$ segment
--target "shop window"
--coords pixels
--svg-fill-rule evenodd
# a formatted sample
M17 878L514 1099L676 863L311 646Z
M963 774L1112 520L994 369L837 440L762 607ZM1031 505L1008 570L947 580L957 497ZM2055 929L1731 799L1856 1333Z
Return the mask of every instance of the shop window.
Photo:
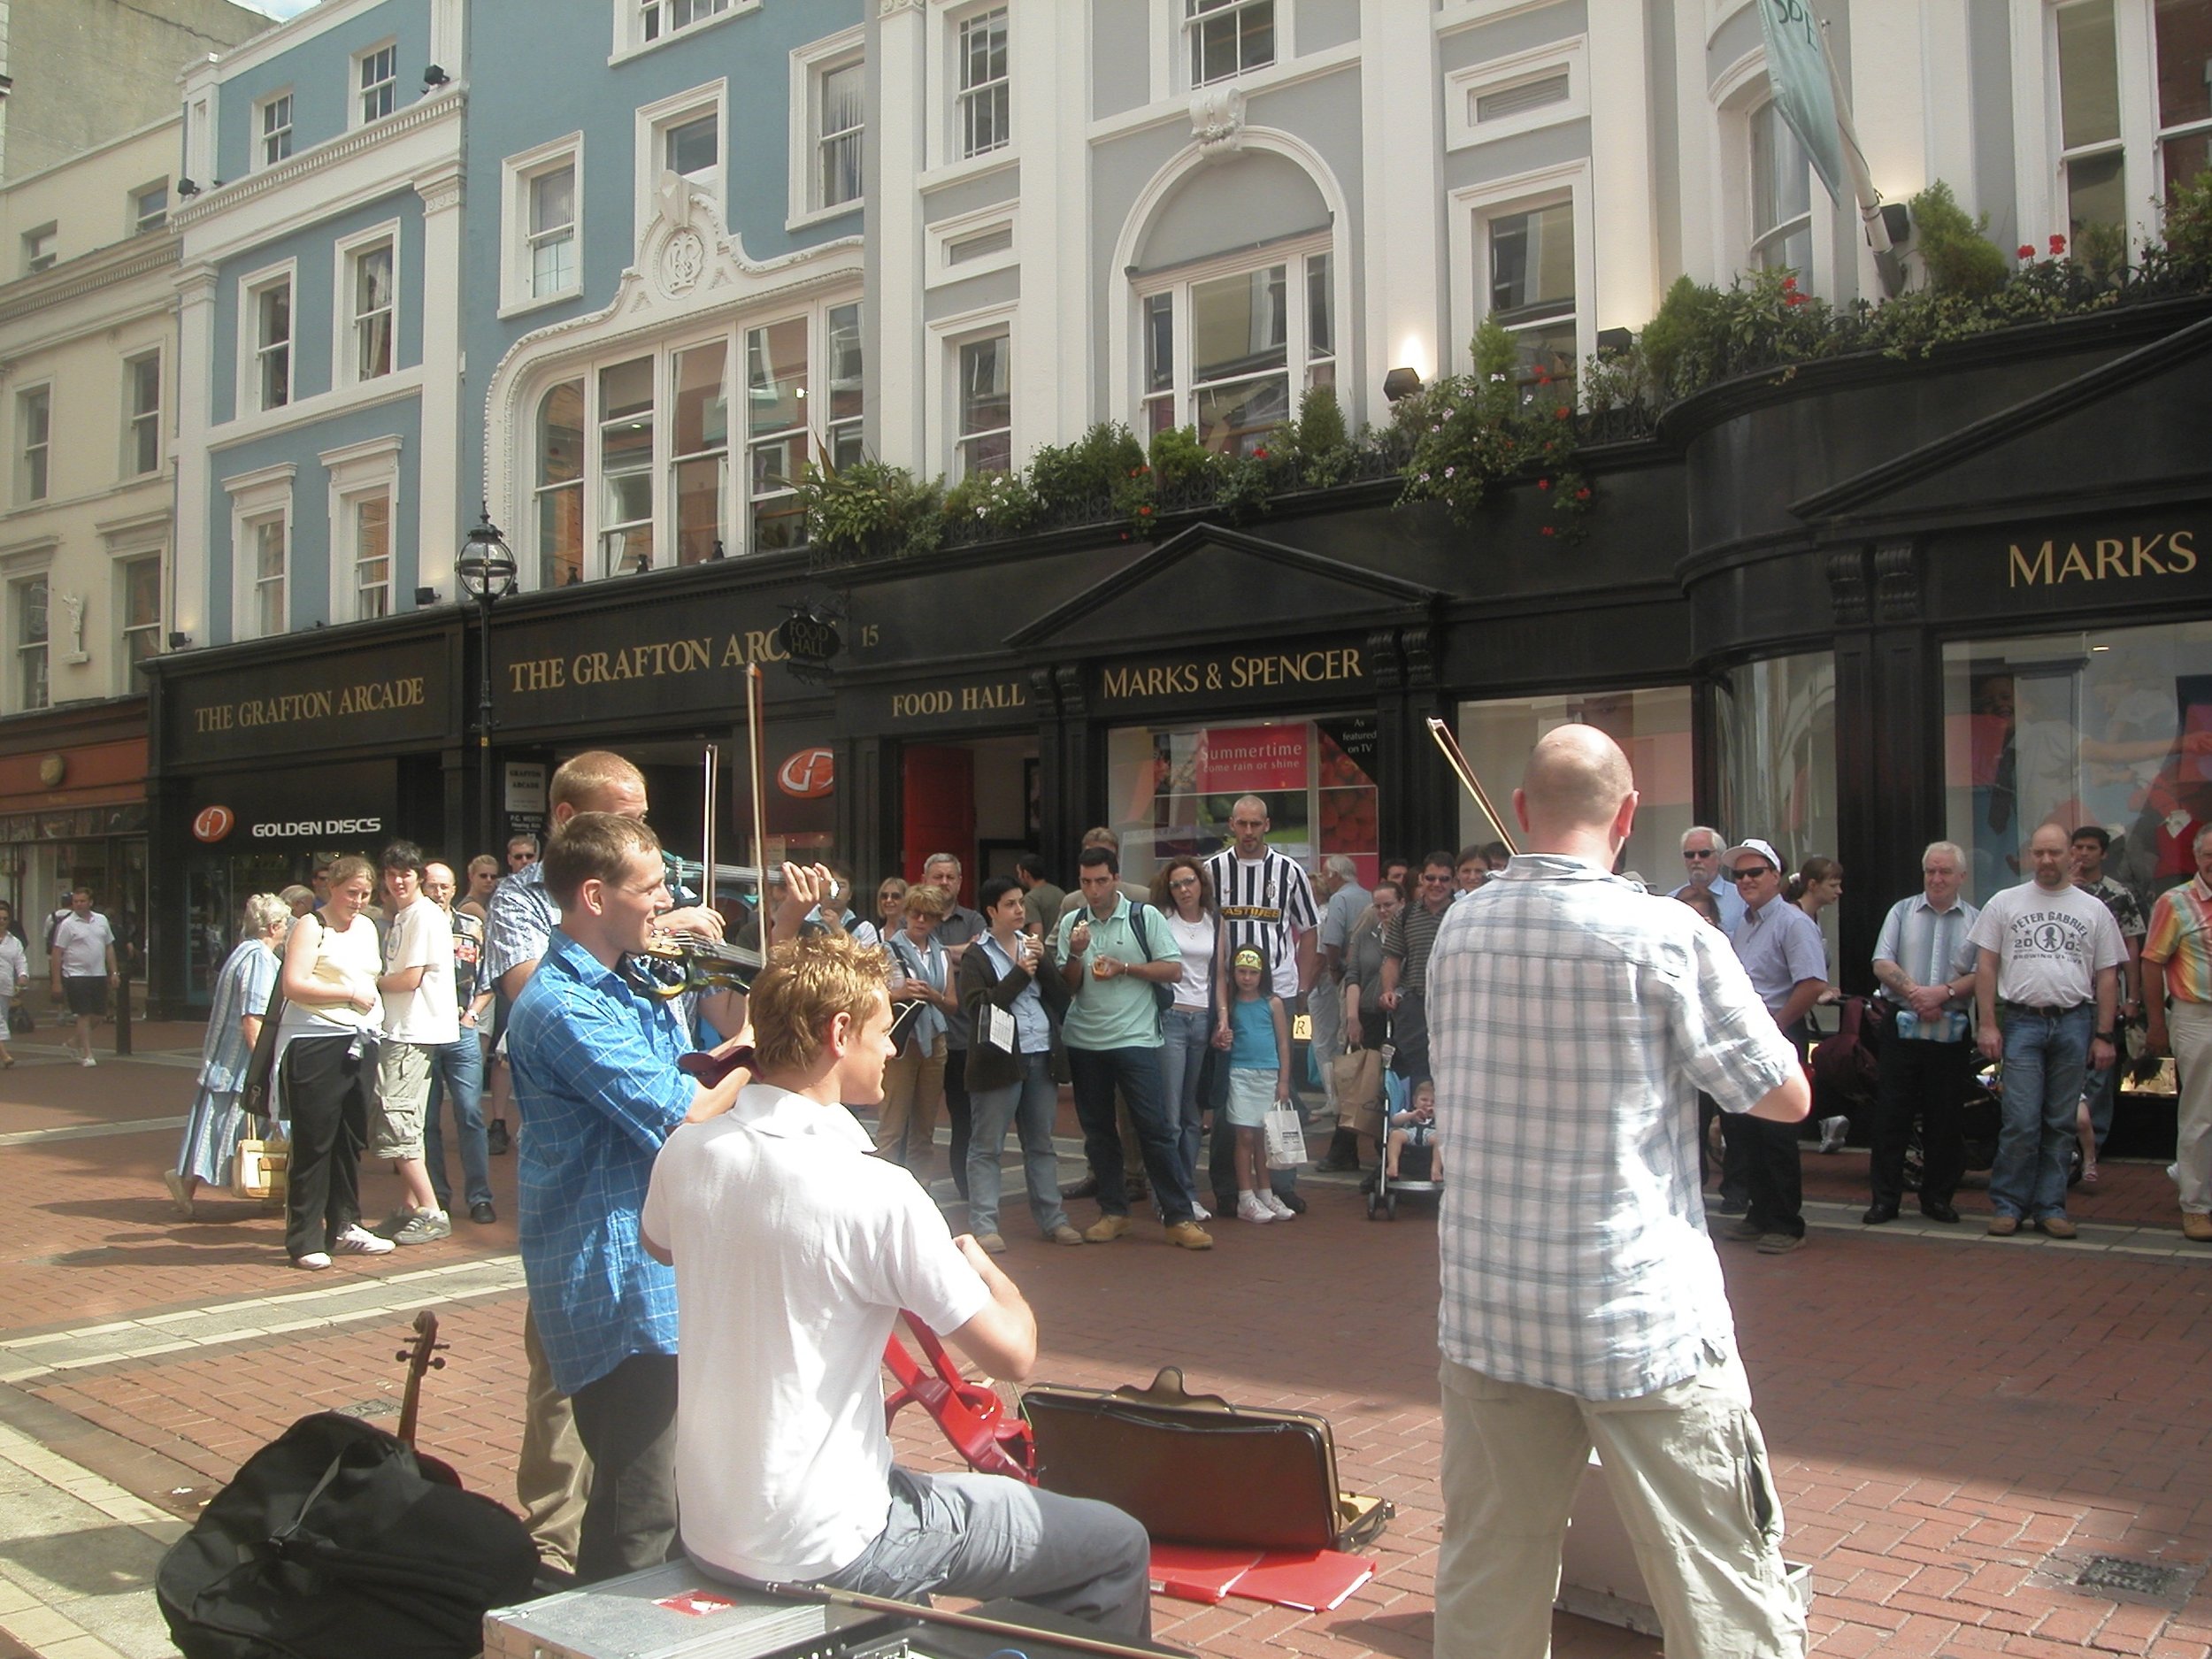
M2113 838L2107 870L2147 894L2182 884L2196 873L2191 846L2198 829L2212 822L2212 622L2190 622L2105 631L1955 642L1944 648L1944 751L1946 835L1967 849L1974 901L2031 878L2027 841L2042 825L2101 826Z
M293 152L293 98L288 89L262 100L257 106L257 167L268 167L288 158Z
M140 234L159 230L166 225L169 200L168 182L165 180L130 193L130 211L133 234Z
M17 396L16 405L17 456L15 500L19 505L44 501L50 491L51 388L42 386L25 389Z
M25 275L35 275L50 269L58 260L58 226L52 222L22 234L23 268Z
M1190 424L1209 449L1242 456L1263 444L1268 433L1291 418L1305 388L1334 383L1333 257L1318 250L1255 267L1208 275L1141 296L1143 387L1141 427L1148 434Z
M963 20L959 26L957 46L958 90L956 97L957 151L960 159L973 158L1010 143L1010 88L1008 50L1009 8L1002 6Z
M16 649L16 711L29 711L46 708L50 701L49 685L48 580L43 575L16 581L12 593Z
M161 358L158 350L127 358L124 365L126 411L123 472L126 477L141 477L158 471L162 462L161 397Z
M138 671L141 664L159 653L162 588L162 559L158 554L121 561L117 567L117 614L119 620L119 654L122 668L120 689L125 695L145 689L143 678Z
M388 42L356 56L355 59L357 124L365 125L393 113L397 104L397 61L396 43Z
M1572 385L1579 358L1577 311L1575 210L1571 198L1535 207L1493 213L1485 223L1487 253L1486 313L1509 333L1517 347L1524 403L1535 399L1540 372L1565 392Z
M1665 892L1680 884L1679 837L1694 822L1693 699L1688 687L1673 687L1462 703L1458 711L1458 739L1477 776L1502 810L1535 743L1557 726L1587 724L1611 736L1630 760L1640 801L1632 835L1622 854L1620 869L1641 875L1655 890ZM1471 797L1460 791L1458 846L1483 845L1499 835ZM1427 849L1405 849L1416 857Z
M580 380L552 387L540 402L537 421L537 466L534 507L538 547L538 583L546 588L570 585L583 580L584 387Z
M346 253L346 309L350 323L350 353L346 364L345 381L360 382L388 375L394 370L396 333L395 242L388 234Z
M956 348L959 399L956 474L962 477L983 472L1007 472L1011 465L1010 370L1010 346L1008 334L1003 330L989 337L963 342Z
M1727 673L1719 702L1721 814L1717 822L1732 841L1755 836L1771 842L1793 871L1810 855L1835 856L1838 845L1834 661L1829 653L1812 653L1749 663ZM1671 872L1680 861L1655 858L1652 864Z
M1770 99L1752 111L1748 120L1752 233L1748 262L1754 268L1790 270L1809 277L1812 261L1811 204L1812 193L1810 168L1800 142L1783 119L1778 105Z
M1202 86L1271 65L1276 58L1274 0L1183 0L1191 85Z
M1241 795L1257 795L1269 804L1271 846L1310 869L1317 858L1339 853L1353 857L1363 886L1371 884L1378 874L1377 790L1373 774L1378 729L1371 715L1351 714L1306 720L1251 720L1208 726L1118 727L1108 734L1109 808L1121 841L1122 879L1148 883L1163 859L1179 854L1210 855L1228 842L1230 806Z

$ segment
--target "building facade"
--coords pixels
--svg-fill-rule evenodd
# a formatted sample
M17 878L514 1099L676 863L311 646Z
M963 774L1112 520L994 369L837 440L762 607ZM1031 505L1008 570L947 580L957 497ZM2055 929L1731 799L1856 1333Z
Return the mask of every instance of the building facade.
M1085 5L702 0L331 0L187 84L187 163L229 180L185 211L178 627L195 647L162 663L154 739L164 918L207 919L262 874L216 825L279 862L398 827L457 856L478 850L478 673L491 674L494 833L528 821L544 767L587 743L614 743L648 764L664 835L696 848L701 746L741 755L745 670L764 672L770 849L830 849L872 878L949 848L986 871L1033 845L1057 858L1090 823L1118 824L1139 876L1165 850L1212 841L1236 793L1264 793L1286 849L1374 858L1490 836L1429 747L1423 722L1445 718L1501 797L1532 737L1565 718L1605 725L1634 756L1646 803L1630 863L1671 881L1678 832L1701 818L1847 864L1840 971L1856 982L1881 912L1944 831L1976 850L1984 889L2014 877L2024 813L2139 818L2187 713L2212 590L2193 549L2206 495L2203 424L2159 419L2203 385L2192 296L1965 342L1909 362L1871 354L1712 388L1647 424L1587 426L1580 454L1597 502L1564 545L1537 479L1522 479L1463 524L1379 467L1234 513L1174 503L1141 528L1102 502L1094 521L993 538L956 535L928 558L823 557L801 509L804 470L880 461L949 480L1022 464L1105 421L1254 457L1311 388L1330 388L1352 428L1391 423L1385 382L1468 372L1479 326L1507 330L1525 385L1565 400L1601 337L1644 326L1672 284L1781 268L1839 309L1886 292L1855 212L1833 204L1773 109L1751 0L1088 0ZM2162 195L2203 164L2212 4L2129 0L1832 0L1817 7L1878 186L1893 202L1941 180L1995 241L2154 236ZM520 589L481 628L455 591L451 560L481 501L517 555ZM395 226L395 373L346 383L365 312L346 274ZM366 580L355 500L373 462L390 480L388 590ZM799 608L834 615L842 649L824 672L789 661L778 626ZM388 38L406 65L396 104L365 123L313 99L360 98ZM280 347L306 376L269 406L263 376ZM726 850L749 820L744 788L724 790ZM497 40L497 73L465 74L472 43ZM2113 628L2154 626L2156 671ZM165 951L175 994L191 979L181 943ZM268 294L300 296L272 333Z

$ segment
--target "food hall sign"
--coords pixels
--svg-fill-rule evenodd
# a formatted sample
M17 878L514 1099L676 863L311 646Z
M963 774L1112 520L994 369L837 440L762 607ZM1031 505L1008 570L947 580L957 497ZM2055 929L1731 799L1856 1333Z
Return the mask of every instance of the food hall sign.
M1363 684L1368 677L1361 645L1338 644L1279 650L1229 652L1104 664L1099 671L1098 701L1107 704L1211 695L1296 693L1300 688Z

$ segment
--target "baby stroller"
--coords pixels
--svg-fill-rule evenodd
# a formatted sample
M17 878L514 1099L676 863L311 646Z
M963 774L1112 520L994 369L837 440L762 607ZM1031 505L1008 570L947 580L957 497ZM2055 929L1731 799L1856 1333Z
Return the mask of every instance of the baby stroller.
M1379 1216L1394 1222L1400 1194L1439 1194L1443 1188L1435 1163L1437 1147L1434 1124L1399 1124L1398 1119L1409 1110L1411 1088L1407 1080L1386 1070L1386 1111L1383 1156L1378 1159L1372 1182L1366 1191L1366 1217L1371 1221ZM1388 1173L1387 1140L1394 1128L1407 1128L1410 1137L1401 1151L1401 1175L1393 1179Z

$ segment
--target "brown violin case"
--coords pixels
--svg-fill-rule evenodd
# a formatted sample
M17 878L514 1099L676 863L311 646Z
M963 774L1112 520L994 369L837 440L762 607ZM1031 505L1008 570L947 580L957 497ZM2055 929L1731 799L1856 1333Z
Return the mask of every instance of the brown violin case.
M1236 1406L1217 1395L1188 1394L1179 1368L1167 1367L1144 1389L1130 1384L1109 1392L1041 1383L1024 1389L1021 1404L1034 1440L1038 1485L1050 1492L1111 1502L1140 1520L1156 1541L1270 1551L1355 1550L1378 1535L1395 1510L1386 1500L1344 1493L1339 1487L1332 1430L1326 1418L1311 1412Z

